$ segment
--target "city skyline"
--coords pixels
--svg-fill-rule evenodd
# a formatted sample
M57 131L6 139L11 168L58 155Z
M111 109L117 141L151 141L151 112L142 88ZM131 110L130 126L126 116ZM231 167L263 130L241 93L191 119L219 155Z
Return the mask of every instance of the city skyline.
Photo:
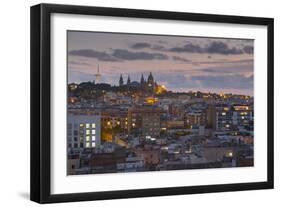
M164 85L170 90L180 92L196 91L222 93L231 93L238 94L253 95L253 40L246 40L215 38L188 37L149 35L110 33L92 32L82 32L68 31L68 83L74 82L78 83L82 82L93 81L99 65L100 81L113 85L118 85L119 78L122 73L125 82L129 74L131 81L139 81L142 74L147 77L151 71L158 83Z

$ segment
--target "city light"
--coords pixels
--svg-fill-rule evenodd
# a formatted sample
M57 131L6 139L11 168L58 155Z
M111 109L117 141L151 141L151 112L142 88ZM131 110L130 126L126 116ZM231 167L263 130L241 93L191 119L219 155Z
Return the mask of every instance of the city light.
M68 121L67 130L68 162L78 162L77 167L69 171L74 174L125 172L136 172L156 170L168 170L202 168L245 166L253 166L253 123L254 117L253 108L253 97L248 97L247 102L244 95L238 95L197 92L183 92L167 91L165 85L158 84L151 73L148 78L140 78L140 82L133 80L127 83L120 81L120 86L112 86L106 83L95 84L88 81L79 86L79 90L71 91L71 96L68 100ZM70 116L77 117L71 120Z
M147 97L145 100L145 103L150 104L156 104L158 102L158 98L151 97Z
M166 85L158 85L155 90L157 95L159 95L167 91L166 87L164 86Z

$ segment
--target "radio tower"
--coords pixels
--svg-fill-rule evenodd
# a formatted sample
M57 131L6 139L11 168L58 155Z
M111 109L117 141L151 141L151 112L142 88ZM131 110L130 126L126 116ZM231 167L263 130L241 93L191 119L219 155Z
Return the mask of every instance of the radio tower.
M100 72L99 71L99 63L98 66L97 73L93 76L95 76L95 84L98 84L100 80L101 76Z

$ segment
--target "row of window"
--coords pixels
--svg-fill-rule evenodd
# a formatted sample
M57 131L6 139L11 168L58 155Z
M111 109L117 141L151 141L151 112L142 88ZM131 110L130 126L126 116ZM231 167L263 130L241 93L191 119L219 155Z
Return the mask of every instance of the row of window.
M85 145L86 148L95 147L96 145L96 143L94 142L86 142L86 147Z
M87 124L80 123L80 125L78 126L83 127L85 126L86 129L92 128L96 128L96 124L94 123L85 123Z
M86 142L85 145L86 148L95 147L96 147L96 145L95 141L93 142ZM74 143L73 146L73 148L79 148L77 147L83 148L84 146L83 142L82 144L81 142L80 145L78 143ZM70 142L68 145L69 148L72 148L72 144Z

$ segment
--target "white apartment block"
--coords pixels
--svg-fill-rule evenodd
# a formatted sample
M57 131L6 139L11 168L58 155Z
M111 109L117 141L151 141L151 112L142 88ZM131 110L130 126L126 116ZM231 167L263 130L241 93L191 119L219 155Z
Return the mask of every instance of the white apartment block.
M68 148L80 149L87 148L94 148L99 146L101 142L101 116L99 115L80 115L68 114L67 131L67 140Z

